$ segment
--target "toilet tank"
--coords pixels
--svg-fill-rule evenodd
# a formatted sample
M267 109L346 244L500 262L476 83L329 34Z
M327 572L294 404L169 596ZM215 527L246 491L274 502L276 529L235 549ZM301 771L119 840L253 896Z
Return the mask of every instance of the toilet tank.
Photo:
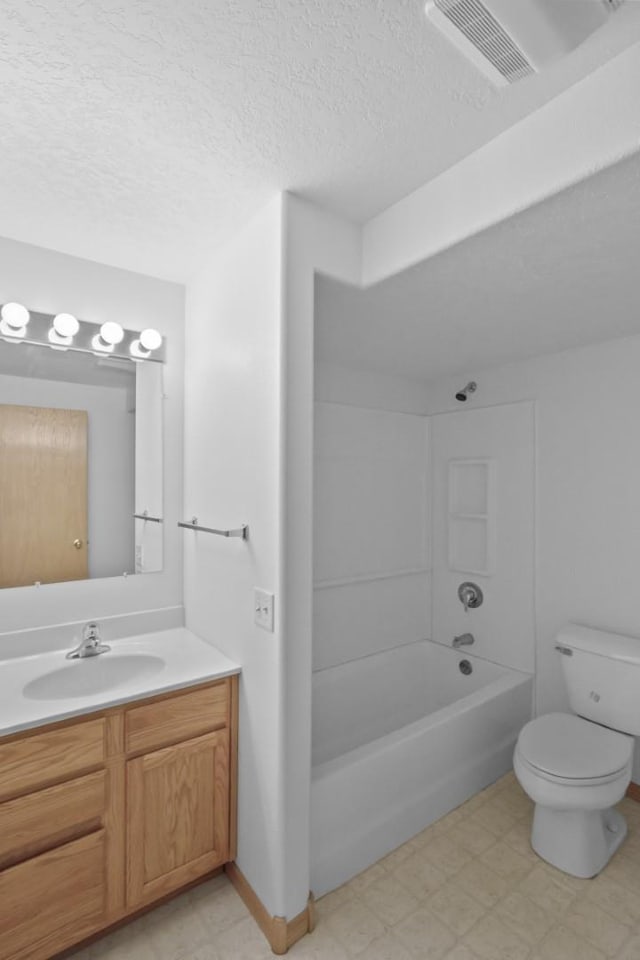
M556 648L559 652L572 710L577 714L587 719L628 734L640 736L640 639L568 623L557 635Z

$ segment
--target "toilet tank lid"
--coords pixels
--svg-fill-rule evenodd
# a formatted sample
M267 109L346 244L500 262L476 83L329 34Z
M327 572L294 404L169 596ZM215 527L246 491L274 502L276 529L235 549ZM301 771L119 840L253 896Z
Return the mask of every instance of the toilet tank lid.
M556 640L558 646L564 647L597 655L611 659L620 660L640 665L640 639L626 635L613 633L577 624L569 623L558 632Z

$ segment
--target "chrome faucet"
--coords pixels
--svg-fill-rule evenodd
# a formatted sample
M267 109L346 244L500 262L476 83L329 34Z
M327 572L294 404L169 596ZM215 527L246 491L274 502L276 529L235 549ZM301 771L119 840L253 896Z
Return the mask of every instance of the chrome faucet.
M470 633L465 633L461 635L454 638L452 642L453 649L457 649L462 646L468 645L472 645L475 641L474 636Z
M82 640L80 644L66 655L66 659L73 659L93 657L103 653L107 652L111 649L109 645L102 643L100 639L99 625L93 621L84 625Z
M458 597L463 605L466 613L470 609L474 609L482 605L484 598L481 588L475 583L467 581L461 584L458 589Z

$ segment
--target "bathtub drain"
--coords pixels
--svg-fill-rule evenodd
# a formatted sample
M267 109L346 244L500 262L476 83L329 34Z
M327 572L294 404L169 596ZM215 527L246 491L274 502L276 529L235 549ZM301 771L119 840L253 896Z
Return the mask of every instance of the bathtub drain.
M471 662L468 659L464 659L459 662L459 668L462 674L466 675L470 675L472 673L473 669Z

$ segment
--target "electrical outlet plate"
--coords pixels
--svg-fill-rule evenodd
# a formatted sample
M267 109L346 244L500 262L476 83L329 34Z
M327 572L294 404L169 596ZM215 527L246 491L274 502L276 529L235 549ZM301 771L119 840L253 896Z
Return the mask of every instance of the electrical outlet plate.
M273 632L274 628L274 594L255 587L254 594L254 620L256 625L269 632Z

